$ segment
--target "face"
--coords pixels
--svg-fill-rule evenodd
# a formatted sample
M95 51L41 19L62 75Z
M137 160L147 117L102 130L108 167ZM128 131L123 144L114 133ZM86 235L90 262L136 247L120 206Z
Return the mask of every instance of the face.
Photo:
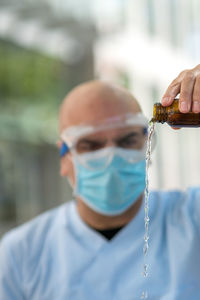
M68 99L68 105L62 108L66 110L62 113L61 124L61 130L69 126L84 124L89 124L103 120L107 120L113 118L114 116L125 115L129 113L136 113L140 112L139 105L133 99L129 99L126 94L122 96L118 97L114 94L107 92L95 94L95 90L87 95L79 92L78 95L82 99L77 98L73 99ZM91 134L88 134L78 138L74 146L76 153L81 154L95 151L112 146L116 146L125 149L134 149L138 150L142 149L146 139L143 128L139 126L124 126L115 128L99 130ZM72 153L68 152L61 160L61 176L67 176L73 185L75 184L74 166L72 160Z

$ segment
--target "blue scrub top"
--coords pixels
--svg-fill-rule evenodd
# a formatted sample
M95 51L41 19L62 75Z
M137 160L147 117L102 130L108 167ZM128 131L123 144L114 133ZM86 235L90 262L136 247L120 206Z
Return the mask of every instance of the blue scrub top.
M76 205L73 201L41 215L33 220L13 230L3 237L0 248L0 300L123 300L131 300L140 299L142 292L146 290L149 295L148 300L200 300L200 188L192 188L184 193L179 191L163 192L150 192L150 236L147 260L149 264L149 275L146 279L142 276L144 235L144 207L142 207L137 216L110 241L86 225L82 220L76 210Z

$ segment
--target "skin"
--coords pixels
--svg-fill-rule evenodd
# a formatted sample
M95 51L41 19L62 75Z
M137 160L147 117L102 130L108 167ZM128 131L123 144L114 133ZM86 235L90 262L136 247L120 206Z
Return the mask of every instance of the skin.
M78 86L68 94L61 105L59 117L59 130L60 132L69 126L92 122L115 116L132 112L133 113L141 112L141 109L137 101L129 92L122 88L104 83L100 81L91 81ZM107 216L97 213L91 209L84 203L80 197L77 198L77 209L79 214L85 223L92 227L100 230L113 228L123 226L130 222L131 219L135 217L141 207L143 195L143 193L134 204L130 208L120 215L116 216ZM75 184L75 180L74 167L71 158L71 154L67 153L61 160L60 169L61 176L68 177L73 187ZM112 144L112 140L117 139L121 133L119 129L113 129L108 132L102 133L102 138L110 140L106 146L110 146ZM57 145L61 147L61 140Z
M179 105L179 110L183 113L187 113L191 110L195 113L200 113L200 65L197 65L197 66L191 69L185 70L180 73L171 83L164 94L162 100L162 105L164 106L168 106L172 104L174 100L174 99L180 92Z

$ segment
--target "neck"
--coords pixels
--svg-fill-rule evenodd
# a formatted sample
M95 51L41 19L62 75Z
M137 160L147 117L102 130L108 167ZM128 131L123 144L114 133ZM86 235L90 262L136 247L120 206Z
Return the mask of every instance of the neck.
M77 206L78 212L83 221L89 225L89 226L98 230L111 229L111 228L122 227L129 223L137 214L138 213L142 203L143 195L143 193L134 204L127 210L123 213L119 215L115 216L106 216L98 213L94 211L90 208L79 198L77 200Z

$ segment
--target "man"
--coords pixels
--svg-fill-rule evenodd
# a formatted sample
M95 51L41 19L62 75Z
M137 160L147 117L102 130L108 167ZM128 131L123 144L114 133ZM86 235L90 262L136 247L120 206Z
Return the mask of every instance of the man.
M143 194L145 186L145 162L146 130L147 122L136 99L125 90L99 81L93 81L76 87L65 99L61 107L59 119L60 131L61 175L67 177L74 190L76 200L61 206L40 216L5 235L1 243L0 254L0 300L7 300L72 300L111 300L125 300L140 299L143 291L148 291L148 299L177 300L200 299L200 265L199 261L200 243L199 236L200 225L199 221L200 213L200 189L191 189L186 194L177 192L155 192L150 194L150 213L151 217L150 236L150 249L147 257L151 272L145 279L141 274L143 262L143 243L144 227ZM163 105L170 105L180 91L180 110L184 113L192 109L195 113L200 113L200 65L195 68L182 72L170 85L163 98Z

